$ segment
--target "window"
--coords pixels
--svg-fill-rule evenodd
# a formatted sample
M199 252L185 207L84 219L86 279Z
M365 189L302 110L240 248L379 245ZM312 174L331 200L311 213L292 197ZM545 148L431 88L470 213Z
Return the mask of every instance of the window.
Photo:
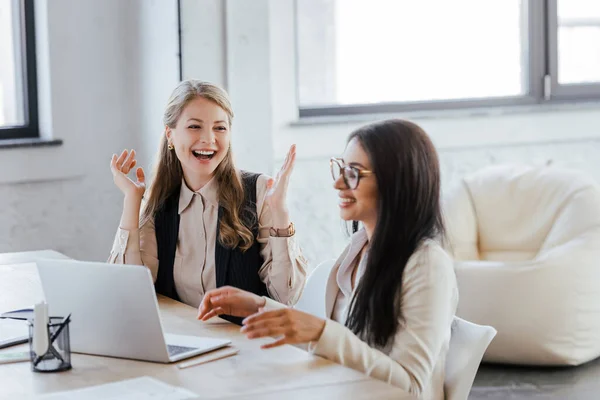
M0 139L34 138L39 136L37 106L37 87L35 65L35 46L33 0L0 0L0 57L1 61L0 66Z
M532 104L564 98L600 97L600 56L600 0L426 0L296 0L296 20L298 101L301 116L371 113L429 109L448 109L482 106Z
M549 72L551 79L552 93L563 98L574 99L597 98L600 92L600 2L589 0L551 0L549 4Z
M557 13L558 17L558 83L563 84L576 84L594 82L600 82L600 2L594 1L570 0L559 0Z

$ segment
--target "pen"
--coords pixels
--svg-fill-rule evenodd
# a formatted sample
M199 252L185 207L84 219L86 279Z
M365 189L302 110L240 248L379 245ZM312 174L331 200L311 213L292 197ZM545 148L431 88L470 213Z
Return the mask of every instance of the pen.
M51 344L56 339L64 328L70 321L71 314L69 314L63 321L59 327L51 337L50 340Z

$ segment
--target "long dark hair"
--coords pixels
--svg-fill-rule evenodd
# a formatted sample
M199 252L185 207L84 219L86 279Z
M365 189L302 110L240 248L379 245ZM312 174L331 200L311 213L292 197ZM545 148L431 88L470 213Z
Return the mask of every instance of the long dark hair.
M348 142L356 138L368 156L376 179L378 190L377 223L371 239L365 271L351 301L346 326L370 345L385 347L399 328L399 322L402 318L400 298L404 269L409 259L424 239L442 237L444 233L444 228L440 200L440 172L438 156L434 146L427 134L416 124L402 120L387 120L363 127L350 134Z

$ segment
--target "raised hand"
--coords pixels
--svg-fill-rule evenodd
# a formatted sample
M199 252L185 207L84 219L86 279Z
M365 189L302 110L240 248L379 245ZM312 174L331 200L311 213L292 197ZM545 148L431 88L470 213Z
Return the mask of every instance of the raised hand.
M113 175L113 180L116 185L123 193L127 197L133 197L137 198L141 201L146 188L145 181L145 176L142 168L137 168L136 173L136 181L134 181L128 177L129 172L134 168L137 163L135 150L128 151L124 150L120 156L113 154L110 165L111 171Z
M271 179L268 183L268 189L265 197L265 201L274 213L282 211L287 212L286 200L287 192L289 184L289 180L295 164L296 154L296 145L292 145L289 150L285 160L281 168L274 179Z

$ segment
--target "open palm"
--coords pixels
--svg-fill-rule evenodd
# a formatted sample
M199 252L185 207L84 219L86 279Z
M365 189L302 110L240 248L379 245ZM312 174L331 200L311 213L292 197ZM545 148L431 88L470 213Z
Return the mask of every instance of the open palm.
M125 196L133 196L142 198L146 188L145 181L145 176L142 168L137 168L136 173L136 182L128 177L129 172L134 168L137 163L135 150L128 151L124 150L120 156L114 155L112 156L110 166L114 182L119 189L123 192Z
M290 177L295 164L296 154L296 146L292 145L281 168L274 179L271 179L268 183L268 188L265 200L266 202L272 210L281 210L286 208L286 200Z

